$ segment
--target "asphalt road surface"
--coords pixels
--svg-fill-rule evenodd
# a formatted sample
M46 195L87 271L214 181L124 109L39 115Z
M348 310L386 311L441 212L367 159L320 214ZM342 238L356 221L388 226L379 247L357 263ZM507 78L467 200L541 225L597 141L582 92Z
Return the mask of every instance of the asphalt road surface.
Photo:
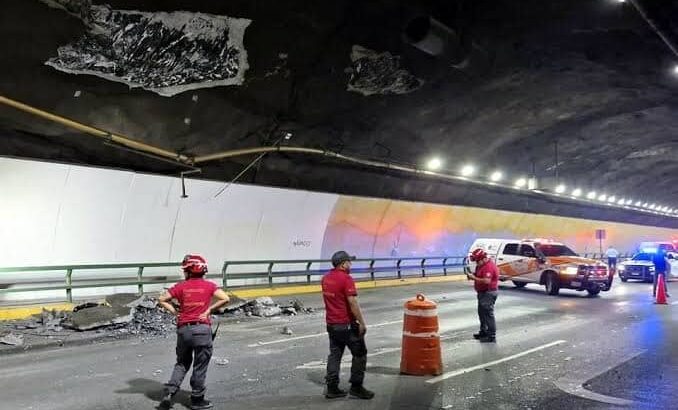
M502 286L496 308L498 328L497 344L480 344L471 337L478 327L475 294L467 282L396 287L363 291L359 297L368 325L367 342L369 353L366 386L377 394L371 402L350 398L327 400L322 395L328 344L324 329L322 303L318 294L300 297L306 305L319 308L317 313L268 319L244 318L238 323L222 323L208 375L208 396L218 409L422 409L677 409L678 355L678 305L653 305L650 284L622 283L616 280L612 290L597 297L564 289L559 297L547 296L541 287L530 285L523 289ZM174 336L147 341L136 339L0 356L0 409L67 410L156 409L164 382L168 379L173 365ZM399 375L404 302L421 291L438 304L444 367L444 375L415 377ZM174 409L188 409L190 388L186 379ZM347 351L342 368L342 387L347 387L350 356ZM280 333L286 325L294 332L291 336Z

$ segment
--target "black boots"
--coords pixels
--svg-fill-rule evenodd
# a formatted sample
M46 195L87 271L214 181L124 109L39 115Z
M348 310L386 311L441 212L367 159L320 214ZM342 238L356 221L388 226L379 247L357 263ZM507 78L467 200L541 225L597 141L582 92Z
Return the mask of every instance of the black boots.
M477 340L483 338L487 336L487 334L483 332L478 332L480 333L473 334L473 338Z
M481 337L480 336L479 341L482 343L495 343L496 341L496 337L494 336L486 336L488 335Z
M349 394L354 397L367 400L371 399L375 396L373 392L366 389L361 385L352 385L349 391Z
M338 385L328 385L326 391L325 396L327 399L331 399L345 397L347 394L347 392L339 388Z
M210 409L214 406L213 405L210 401L206 400L205 400L204 396L191 396L191 410L203 410Z
M352 385L348 393L353 397L368 400L374 398L374 393L366 389L361 385ZM338 385L328 385L326 390L325 397L328 399L341 398L346 396L347 392L339 388Z
M164 410L169 409L172 407L172 400L174 396L174 395L170 393L168 389L163 390L163 395L159 408Z

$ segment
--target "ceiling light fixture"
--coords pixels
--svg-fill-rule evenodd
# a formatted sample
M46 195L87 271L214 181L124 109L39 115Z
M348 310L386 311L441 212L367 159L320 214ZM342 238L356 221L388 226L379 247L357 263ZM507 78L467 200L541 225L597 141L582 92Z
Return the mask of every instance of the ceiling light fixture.
M518 178L515 183L515 187L519 188L523 188L527 183L527 180L524 178Z
M579 188L577 188L572 191L572 196L577 197L581 196L582 192L583 191Z
M475 168L471 165L464 165L461 169L461 175L465 177L467 177L472 176L475 172Z
M555 192L559 194L561 194L565 192L566 190L566 186L562 184L560 184L555 188Z
M596 192L594 191L592 191L587 194L587 199L595 199L596 195Z
M490 180L493 182L500 182L503 177L503 175L501 171L494 171L490 176Z
M438 158L437 157L429 160L426 165L426 168L433 171L436 170L440 169L442 165L442 161Z

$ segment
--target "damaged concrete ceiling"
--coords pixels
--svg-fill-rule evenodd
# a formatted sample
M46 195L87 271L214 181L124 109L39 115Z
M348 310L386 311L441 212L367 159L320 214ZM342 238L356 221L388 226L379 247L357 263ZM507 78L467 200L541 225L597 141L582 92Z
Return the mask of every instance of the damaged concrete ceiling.
M556 173L568 186L678 206L678 76L672 72L678 60L632 4L610 0L477 0L361 1L337 0L328 2L239 0L224 2L201 0L23 0L7 2L0 17L0 42L4 64L0 65L0 95L52 113L190 157L272 144L316 148L367 159L420 166L433 155L441 156L449 173L456 173L461 163L474 162L484 174L498 168L511 177L535 174L544 190L553 189ZM428 181L411 182L401 175L312 155L272 152L241 176L240 182L455 203L475 203L473 199L449 197ZM176 175L185 168L113 146L105 141L5 106L0 106L0 154L108 166ZM635 0L671 42L678 34L678 2L669 0ZM199 163L203 177L230 180L257 156L249 155Z

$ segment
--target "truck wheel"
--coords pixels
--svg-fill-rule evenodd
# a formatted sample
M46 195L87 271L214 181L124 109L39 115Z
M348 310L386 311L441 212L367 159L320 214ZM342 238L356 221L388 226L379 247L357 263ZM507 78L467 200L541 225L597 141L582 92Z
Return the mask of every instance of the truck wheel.
M599 294L600 293L600 289L599 288L595 288L595 289L590 288L586 290L590 296L595 296Z
M546 274L545 283L545 288L548 295L554 295L552 296L558 295L560 287L558 276L554 272L550 272Z
M623 282L627 282L628 280L629 279L623 276L620 276L621 281Z
M526 286L527 284L526 282L512 281L514 285L518 288L522 288Z

